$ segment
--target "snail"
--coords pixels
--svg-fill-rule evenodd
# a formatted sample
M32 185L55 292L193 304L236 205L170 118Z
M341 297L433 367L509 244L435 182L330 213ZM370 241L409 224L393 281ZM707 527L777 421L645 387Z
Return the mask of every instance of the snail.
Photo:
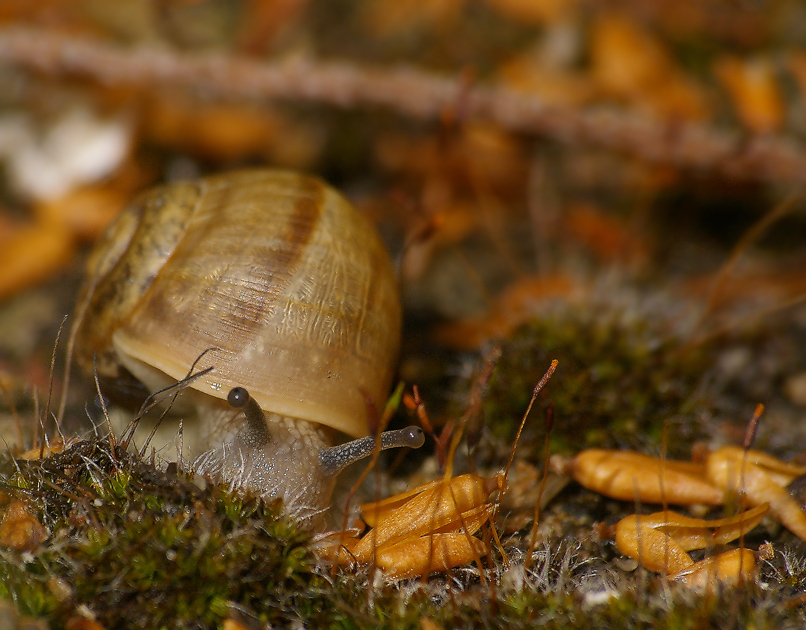
M377 233L340 194L320 180L289 171L254 169L161 186L144 193L123 211L88 258L74 329L76 362L99 377L103 391L131 391L141 384L152 393L185 377L198 358L197 369L214 368L191 384L203 441L189 448L195 471L271 499L282 498L286 513L311 523L329 503L338 471L374 450L376 440L369 436L372 409L382 409L393 377L400 343L401 308L394 268ZM421 446L424 437L418 428L385 433L380 447ZM332 447L340 433L359 439Z

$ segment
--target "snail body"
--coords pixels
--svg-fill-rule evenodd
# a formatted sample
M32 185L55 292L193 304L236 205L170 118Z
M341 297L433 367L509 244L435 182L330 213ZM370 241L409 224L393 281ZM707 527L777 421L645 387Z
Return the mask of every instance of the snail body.
M300 509L318 511L328 503L335 475L321 458L338 432L357 438L368 435L371 405L381 410L394 373L400 340L401 308L393 266L376 232L344 198L320 180L288 171L262 169L237 172L158 187L140 196L121 214L87 261L87 279L78 299L75 360L90 371L95 369L102 383L126 390L141 382L152 393L185 377L192 366L214 369L192 383L205 442L195 449L198 470L268 497L283 497L288 512ZM263 414L262 420L232 409L225 400L232 388L245 388Z

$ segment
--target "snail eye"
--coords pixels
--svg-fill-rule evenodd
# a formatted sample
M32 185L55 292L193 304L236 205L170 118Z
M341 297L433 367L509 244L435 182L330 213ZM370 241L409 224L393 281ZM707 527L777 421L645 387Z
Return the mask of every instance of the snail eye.
M242 408L246 404L250 397L248 391L242 387L236 387L231 389L227 397L227 401L229 405L235 408Z

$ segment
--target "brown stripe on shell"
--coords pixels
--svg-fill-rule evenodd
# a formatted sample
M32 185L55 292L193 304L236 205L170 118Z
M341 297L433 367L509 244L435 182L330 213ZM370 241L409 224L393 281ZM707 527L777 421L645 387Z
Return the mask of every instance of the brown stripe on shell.
M281 307L289 286L300 272L308 246L319 222L323 191L322 185L311 179L297 176L293 186L271 186L272 179L264 177L245 178L255 181L228 182L218 206L229 222L238 223L237 209L242 207L249 218L262 217L273 227L273 237L268 244L261 230L242 230L242 226L231 226L241 234L233 239L239 244L239 252L231 254L229 267L224 267L219 277L211 280L205 290L210 302L220 301L224 295L227 302L220 304L221 320L223 325L221 342L227 341L227 350L236 356L243 353L266 322L274 318L276 309ZM276 220L273 205L284 201L292 203L292 212L281 222ZM249 206L258 206L258 214L248 211Z

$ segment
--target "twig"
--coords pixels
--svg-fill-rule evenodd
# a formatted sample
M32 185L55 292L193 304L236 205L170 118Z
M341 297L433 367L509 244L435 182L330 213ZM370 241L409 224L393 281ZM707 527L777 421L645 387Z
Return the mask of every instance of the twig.
M199 90L217 98L272 100L321 103L345 108L384 107L413 118L435 120L461 107L463 119L487 121L513 131L536 134L568 144L587 144L625 153L652 163L664 164L741 179L791 183L806 180L806 149L784 137L768 135L747 136L692 123L652 120L634 113L601 108L582 109L547 104L535 96L497 85L468 85L462 76L444 77L407 67L385 68L346 62L326 62L300 56L262 62L233 56L188 54L150 47L128 48L97 39L72 36L45 29L14 27L0 30L0 62L51 75L77 75L110 85L124 84Z

